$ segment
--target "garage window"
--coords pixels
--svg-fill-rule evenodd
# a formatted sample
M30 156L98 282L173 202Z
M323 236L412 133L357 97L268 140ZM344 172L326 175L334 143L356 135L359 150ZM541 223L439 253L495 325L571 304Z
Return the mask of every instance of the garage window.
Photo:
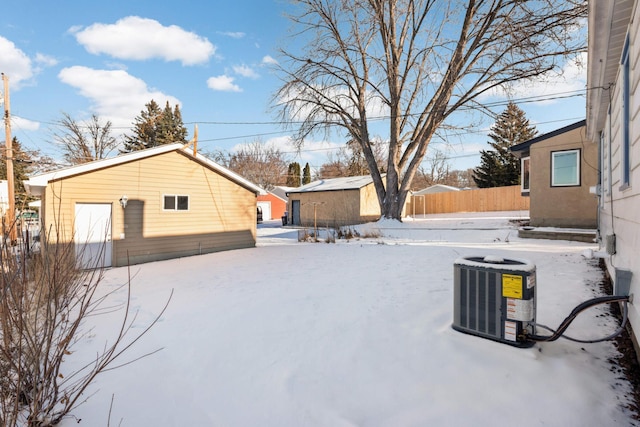
M189 210L189 196L185 195L164 195L163 210L168 211L185 211Z

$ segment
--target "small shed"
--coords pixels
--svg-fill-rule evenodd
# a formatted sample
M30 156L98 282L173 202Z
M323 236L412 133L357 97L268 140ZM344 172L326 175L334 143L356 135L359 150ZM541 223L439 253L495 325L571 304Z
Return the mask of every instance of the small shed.
M378 220L381 214L380 208L372 177L368 175L360 176L326 179L315 181L287 192L289 203L289 220L293 225L310 226L337 227L363 223Z
M91 162L43 174L31 176L24 184L29 193L41 198L42 238L53 244L73 242L79 265L84 267L119 266L226 250L253 247L256 241L256 198L261 189L238 175L179 143L175 143L121 155L113 158Z
M509 149L521 160L521 193L530 197L530 224L536 227L597 228L597 199L590 189L598 183L598 152L596 144L588 144L586 138L586 120L580 121L513 146Z

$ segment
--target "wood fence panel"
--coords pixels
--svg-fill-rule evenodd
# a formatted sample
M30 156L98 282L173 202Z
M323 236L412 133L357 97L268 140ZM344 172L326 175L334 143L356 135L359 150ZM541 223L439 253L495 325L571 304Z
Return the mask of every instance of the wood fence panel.
M525 210L529 210L530 202L530 198L521 195L521 188L518 184L514 186L489 188L446 192L411 197L411 202L406 211L408 215L463 212L479 212Z

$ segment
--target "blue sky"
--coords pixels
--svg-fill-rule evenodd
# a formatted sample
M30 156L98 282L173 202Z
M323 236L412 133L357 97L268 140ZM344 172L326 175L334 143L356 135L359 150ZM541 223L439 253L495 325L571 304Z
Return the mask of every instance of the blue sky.
M115 134L128 130L147 102L153 99L163 107L166 101L180 105L184 122L191 138L194 126L198 124L199 148L203 151L228 150L257 139L276 145L300 163L309 162L314 169L320 167L330 153L344 142L340 139L323 141L321 135L307 142L297 158L288 142L290 133L276 123L277 119L270 109L270 100L279 83L270 66L278 60L277 47L292 40L288 38L290 26L284 14L288 5L286 0L251 0L198 2L120 1L105 2L5 0L0 15L0 71L9 76L11 100L12 134L26 147L59 158L52 136L64 111L81 123L93 114L112 122ZM541 132L548 132L584 118L585 72L568 63L566 79L515 87L511 95ZM487 130L492 122L486 117L473 116L468 121L478 122L472 130L450 137L447 145L436 140L430 149L445 151L454 170L479 165L479 149L486 148ZM492 110L501 113L508 98L501 92L484 100L497 104ZM518 102L533 97L538 102Z

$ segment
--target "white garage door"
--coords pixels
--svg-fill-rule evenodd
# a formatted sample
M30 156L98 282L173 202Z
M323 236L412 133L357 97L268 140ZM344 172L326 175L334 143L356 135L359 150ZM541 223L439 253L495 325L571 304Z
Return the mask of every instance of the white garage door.
M91 268L110 267L112 262L111 257L112 250L111 233L111 204L94 204L76 203L75 208L75 232L74 237L76 244L76 252L79 266L83 268Z
M257 202L257 206L263 207L262 208L263 216L263 220L265 221L270 220L272 219L271 214L271 202L267 201L259 201L261 202Z

